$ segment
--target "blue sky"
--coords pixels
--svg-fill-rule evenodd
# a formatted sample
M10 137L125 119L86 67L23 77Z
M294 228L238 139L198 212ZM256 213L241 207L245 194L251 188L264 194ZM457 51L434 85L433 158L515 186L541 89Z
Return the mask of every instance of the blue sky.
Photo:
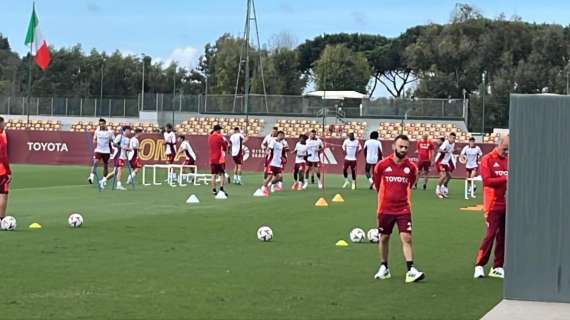
M245 8L245 0L162 0L37 0L36 6L42 32L50 45L58 47L81 43L85 51L95 48L109 52L118 49L126 53L139 54L143 53L166 61L175 60L186 66L195 64L206 43L212 42L225 31L237 35L243 31ZM432 22L441 23L448 21L456 1L408 0L404 1L382 0L256 0L262 42L266 42L274 34L285 31L291 34L300 42L323 33L356 32L396 36L410 26ZM515 14L527 21L554 22L565 25L570 24L570 2L557 0L528 1L523 0L470 1L488 17L495 17L502 12L508 17ZM33 1L21 0L0 0L0 32L8 37L13 48L21 54L27 52L23 43Z

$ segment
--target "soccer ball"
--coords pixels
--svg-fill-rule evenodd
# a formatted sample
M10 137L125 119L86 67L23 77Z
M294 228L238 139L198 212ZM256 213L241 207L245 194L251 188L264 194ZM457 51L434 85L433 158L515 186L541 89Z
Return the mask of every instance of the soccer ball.
M350 238L351 242L356 243L364 242L366 238L366 234L365 233L362 229L358 228L354 228L350 233Z
M11 231L15 230L17 225L16 220L13 216L5 216L7 217L3 218L0 224L1 231L2 230L7 231Z
M271 241L273 237L273 232L271 228L267 226L261 226L257 231L257 236L258 240L266 242L269 241Z
M83 218L80 214L76 213L72 213L68 218L68 224L73 228L77 228L81 226L83 222Z
M378 243L379 241L379 233L377 228L372 228L367 232L367 236L368 240L372 243Z

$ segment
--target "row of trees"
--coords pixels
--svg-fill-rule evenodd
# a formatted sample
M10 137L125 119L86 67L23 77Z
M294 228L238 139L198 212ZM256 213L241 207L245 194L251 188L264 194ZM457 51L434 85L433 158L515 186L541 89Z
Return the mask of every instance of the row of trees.
M486 94L487 128L507 125L509 94L549 92L565 94L568 89L570 44L570 28L552 24L535 24L524 22L517 17L507 20L503 15L493 19L483 17L480 12L467 5L457 5L448 24L430 24L410 28L396 38L363 34L334 34L318 36L296 46L290 36L282 34L272 39L270 48L259 50L250 47L252 93L263 93L263 82L268 94L300 95L311 81L321 90L354 90L372 95L382 86L393 98L417 97L454 98L469 96L471 103L471 125L476 127L481 121L482 94ZM213 43L207 45L196 70L186 70L173 64L166 66L147 57L125 56L116 51L110 55L94 50L85 55L79 45L71 48L52 49L53 62L44 73L34 67L32 73L33 95L98 96L102 90L104 96L134 96L140 92L143 62L145 67L145 92L181 92L189 94L203 93L207 87L210 94L234 94L236 83L240 84L239 92L243 92L245 74L242 65L239 82L237 77L243 40L225 33ZM11 51L7 39L0 36L0 95L13 94L25 94L29 57L20 58ZM262 76L260 62L264 65Z

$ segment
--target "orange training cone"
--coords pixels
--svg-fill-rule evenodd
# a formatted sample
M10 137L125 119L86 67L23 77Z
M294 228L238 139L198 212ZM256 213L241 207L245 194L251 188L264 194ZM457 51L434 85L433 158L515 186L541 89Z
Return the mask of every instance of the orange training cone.
M339 194L337 194L333 197L332 202L339 203L343 203L344 201L343 197Z
M322 198L319 198L317 202L315 204L316 207L327 207L328 205L327 200L326 202L325 198L321 197Z

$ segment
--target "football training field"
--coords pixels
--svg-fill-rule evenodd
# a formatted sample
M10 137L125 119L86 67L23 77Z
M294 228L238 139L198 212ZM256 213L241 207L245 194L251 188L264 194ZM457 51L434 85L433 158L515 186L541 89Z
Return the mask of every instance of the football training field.
M421 283L404 284L405 264L402 257L399 239L392 238L390 267L392 280L372 280L378 266L377 246L369 243L351 244L345 248L334 247L338 239L348 240L348 233L354 226L369 230L376 225L376 194L367 189L353 191L340 189L341 177L327 177L329 208L317 208L313 205L320 195L313 184L306 192L290 192L291 176L287 174L283 192L271 195L269 199L251 197L260 181L260 174L244 175L244 186L228 185L229 200L214 200L208 187L171 188L138 186L136 191L106 191L98 193L95 187L86 184L87 169L83 167L15 166L8 213L17 217L18 227L15 232L0 232L1 254L0 319L478 319L501 300L501 280L487 278L478 280L472 278L474 258L484 230L482 214L478 212L460 211L460 207L480 203L480 199L463 201L463 183L458 181L451 185L451 199L443 201L435 198L433 192L415 191L412 200L413 206L415 263L428 277ZM256 240L256 229L262 225L269 225L274 231L274 241L264 243ZM75 230L67 225L67 215L76 211L83 215L85 225ZM184 202L191 193L196 193L202 203L190 207ZM331 197L340 191L346 201L341 204L330 204ZM27 229L33 221L44 226L41 230Z

